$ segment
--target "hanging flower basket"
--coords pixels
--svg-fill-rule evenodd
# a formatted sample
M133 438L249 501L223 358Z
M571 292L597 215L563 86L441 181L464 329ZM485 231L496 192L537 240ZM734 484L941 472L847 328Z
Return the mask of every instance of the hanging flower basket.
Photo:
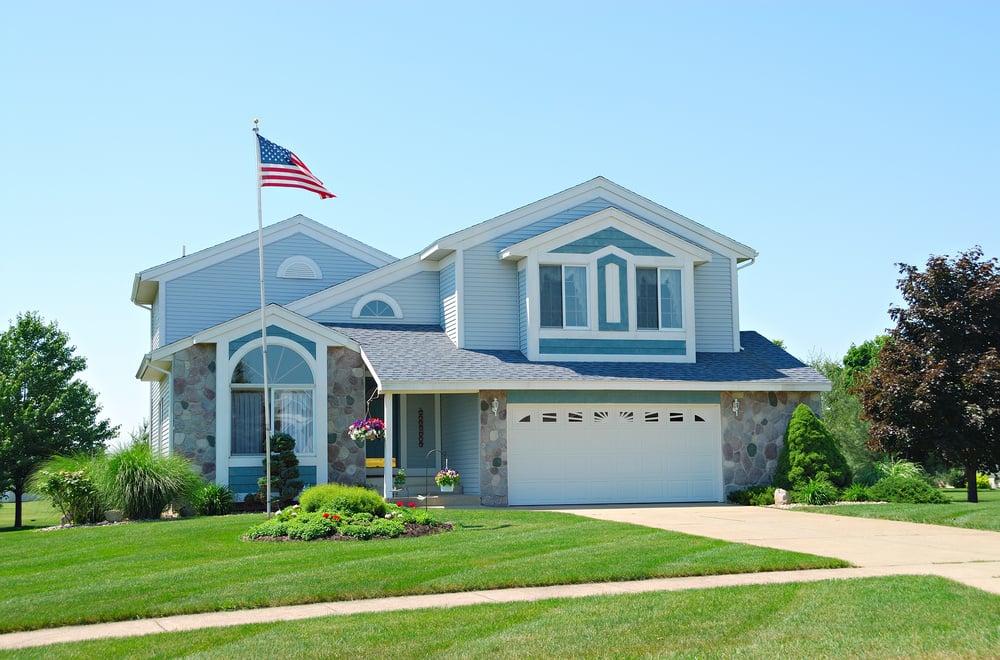
M460 483L460 476L458 472L450 468L446 468L439 471L435 477L435 481L440 488L442 492L453 492L455 486Z
M349 437L355 441L359 446L363 446L364 442L371 441L381 440L385 438L385 424L380 418L369 418L357 421L349 427Z

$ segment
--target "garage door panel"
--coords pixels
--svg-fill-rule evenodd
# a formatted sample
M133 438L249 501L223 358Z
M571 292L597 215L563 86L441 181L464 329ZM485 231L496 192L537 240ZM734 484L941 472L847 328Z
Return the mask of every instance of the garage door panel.
M508 433L508 476L510 504L609 503L683 501L721 501L721 426L718 406L634 405L539 405L511 404L508 410L512 423Z

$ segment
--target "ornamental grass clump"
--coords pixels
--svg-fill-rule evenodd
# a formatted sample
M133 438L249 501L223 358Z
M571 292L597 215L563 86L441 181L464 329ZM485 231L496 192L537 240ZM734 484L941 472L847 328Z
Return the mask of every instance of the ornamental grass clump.
M98 486L108 507L121 510L125 517L133 520L158 518L171 503L183 504L190 503L203 484L203 480L193 472L189 460L179 455L162 456L153 454L148 444L140 441L111 453L100 473Z

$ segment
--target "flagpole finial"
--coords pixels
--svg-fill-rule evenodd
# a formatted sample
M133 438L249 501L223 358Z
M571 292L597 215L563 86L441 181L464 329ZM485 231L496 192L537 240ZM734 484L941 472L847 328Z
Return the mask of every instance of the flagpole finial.
M258 127L259 121L258 117L253 119L254 127L252 130L255 132L258 132Z

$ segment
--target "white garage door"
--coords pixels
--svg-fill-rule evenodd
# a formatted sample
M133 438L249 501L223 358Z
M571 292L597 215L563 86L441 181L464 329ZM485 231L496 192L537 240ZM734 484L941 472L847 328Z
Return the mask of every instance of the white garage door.
M721 425L718 405L619 405L511 404L508 409L508 498L511 505L601 503L684 502L722 501Z

